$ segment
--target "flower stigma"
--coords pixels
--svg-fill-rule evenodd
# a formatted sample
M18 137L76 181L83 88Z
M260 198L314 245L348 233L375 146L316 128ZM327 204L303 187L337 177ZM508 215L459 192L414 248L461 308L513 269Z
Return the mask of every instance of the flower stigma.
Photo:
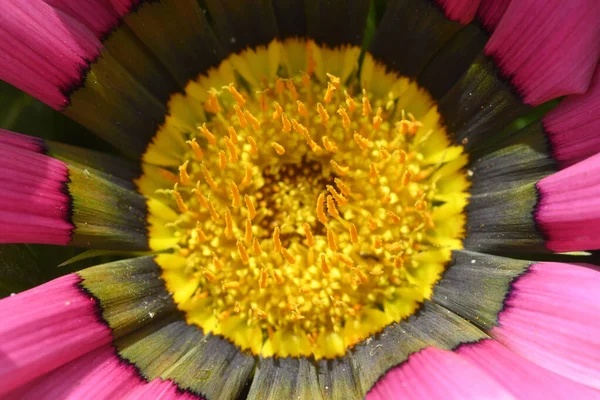
M432 291L454 249L460 247L467 184L462 169L467 160L459 147L430 155L428 140L446 135L437 123L426 126L408 110L398 109L392 97L374 95L354 82L329 74L318 80L309 59L307 71L262 82L259 88L233 82L210 89L202 105L207 117L185 139L187 149L177 170L174 185L161 191L178 215L168 226L177 240L176 254L157 256L170 292L189 323L230 340L243 349L264 356L311 356L317 359L341 356L352 346L396 322L413 314Z

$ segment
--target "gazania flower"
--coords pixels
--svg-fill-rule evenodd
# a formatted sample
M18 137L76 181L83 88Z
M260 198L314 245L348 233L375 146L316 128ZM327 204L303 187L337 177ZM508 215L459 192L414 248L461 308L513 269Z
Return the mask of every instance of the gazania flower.
M80 270L0 301L0 396L6 398L72 398L337 399L374 398L600 398L600 275L589 251L600 249L600 127L600 6L593 0L481 0L300 1L170 0L1 0L0 77L50 105L114 145L123 156L108 155L6 131L0 131L0 242L74 246L129 254L121 260ZM538 105L565 96L550 113L518 130L512 122Z

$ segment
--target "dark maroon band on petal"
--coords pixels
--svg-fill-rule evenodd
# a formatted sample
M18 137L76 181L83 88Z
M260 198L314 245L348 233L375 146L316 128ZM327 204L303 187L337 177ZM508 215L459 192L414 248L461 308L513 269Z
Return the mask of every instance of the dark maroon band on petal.
M0 135L0 181L0 243L37 243L67 245L71 240L71 234L74 227L71 221L71 200L67 188L69 177L68 166L63 162L42 154L43 145L32 138L7 133L3 131Z
M120 16L107 0L88 0L84 1L72 0L42 0L46 3L70 16L84 25L99 38L103 37L113 29L120 23Z
M435 0L444 10L446 17L451 20L456 21L464 25L470 23L474 19L481 0Z
M487 32L493 32L499 23L509 5L512 0L480 0L479 8L477 11L477 15L479 19L482 23Z
M547 177L537 183L539 198L535 213L535 220L538 226L545 236L547 249L558 252L566 252L592 250L600 249L600 153L581 162Z

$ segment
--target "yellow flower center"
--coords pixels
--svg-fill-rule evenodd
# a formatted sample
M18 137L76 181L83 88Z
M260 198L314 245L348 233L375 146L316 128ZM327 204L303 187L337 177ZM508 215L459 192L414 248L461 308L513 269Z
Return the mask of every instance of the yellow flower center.
M464 163L444 173L445 157L429 157L426 145L441 127L428 128L407 110L397 110L393 97L376 97L350 80L346 86L340 78L329 73L324 80L317 79L310 59L307 72L273 79L256 88L234 83L210 89L203 105L207 119L185 138L188 149L178 170L178 183L166 190L179 216L168 224L177 240L177 262L168 263L169 256L156 258L165 270L177 269L177 280L165 272L164 278L189 323L225 337L243 348L264 356L313 356L317 358L341 356L352 346L391 323L411 315L428 296L449 258L450 250L457 247L464 219L454 220L455 230L437 226L450 197L438 190Z

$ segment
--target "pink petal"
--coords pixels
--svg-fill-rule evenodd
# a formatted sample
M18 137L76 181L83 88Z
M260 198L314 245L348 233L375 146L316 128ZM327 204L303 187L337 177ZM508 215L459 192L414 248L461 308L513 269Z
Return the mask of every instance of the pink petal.
M552 251L563 252L600 249L600 153L583 161L540 180L537 184L540 198L535 216L537 224L546 237L546 247Z
M68 104L68 92L80 83L84 72L88 69L88 64L98 57L101 44L90 30L64 13L39 0L0 0L0 37L0 78L41 100L56 109L60 109Z
M553 150L553 156L558 162L561 168L565 168L600 152L600 64L596 69L591 85L585 94L569 96L543 118L543 123Z
M87 398L92 399L163 399L196 398L186 394L179 393L175 384L171 381L164 381L157 379L149 383L142 379L136 369L131 365L119 359L112 345L105 345L72 361L9 394L6 397L36 400L44 398L53 399L75 400Z
M462 24L467 24L471 22L474 18L478 8L479 4L479 0L435 0L444 9L446 17L451 20L455 20Z
M63 12L84 25L100 39L101 39L119 24L120 17L107 0L88 0L84 1L78 0L42 0L46 3Z
M150 399L165 400L174 400L179 399L183 400L202 399L202 397L193 395L186 392L180 392L175 384L170 380L163 381L157 378L152 381L144 385L138 385L125 396L124 400Z
M538 263L529 268L529 272L513 283L511 292L506 302L506 308L499 316L499 326L490 331L493 337L518 354L549 370L586 385L600 390L600 272L593 266L556 263Z
M68 169L65 163L56 159L40 154L41 149L33 150L35 142L26 140L27 137L14 134L10 135L4 130L0 135L0 213L0 243L40 243L66 245L71 241L71 233L74 227L70 221L70 198L67 191Z
M509 399L513 397L482 370L466 358L457 353L432 347L429 347L410 356L407 362L389 371L371 390L367 396L367 400L410 399L443 399L447 400L480 399Z
M495 31L486 45L485 52L495 60L501 71L517 89L523 97L526 104L537 105L557 97L586 91L600 56L600 8L596 0L523 0L511 2Z
M70 274L25 292L0 300L0 375L0 395L18 387L111 341L110 329L100 322L95 301L86 295L78 286L81 279L76 274Z
M468 344L462 346L456 351L462 356L477 366L498 382L517 399L540 400L555 398L591 399L600 398L600 392L556 374L516 354L494 340L485 340L478 343Z
M511 1L512 0L480 0L480 5L477 11L477 17L482 21L483 25L488 32L493 32L496 28L503 16Z

